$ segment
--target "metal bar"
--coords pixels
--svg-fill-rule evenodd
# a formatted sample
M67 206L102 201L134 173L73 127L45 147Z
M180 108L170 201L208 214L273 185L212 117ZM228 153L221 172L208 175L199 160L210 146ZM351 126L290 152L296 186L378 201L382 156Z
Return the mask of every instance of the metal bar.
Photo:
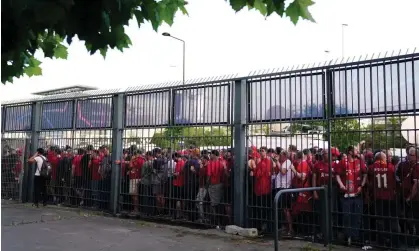
M113 97L113 126L112 131L113 129L112 136L112 161L111 192L111 196L110 211L115 215L118 211L118 200L119 196L120 176L120 165L116 165L116 160L120 160L122 155L122 151L123 143L122 145L123 131L123 120L124 98L123 94L119 94Z
M274 201L274 235L275 241L274 246L274 250L277 251L279 250L279 246L278 244L279 240L278 233L278 221L279 223L278 214L278 203L281 195L285 193L296 193L305 192L320 191L324 191L327 193L325 187L307 187L309 188L305 188L287 189L278 191L275 196ZM325 200L326 205L326 209L327 207L328 200Z
M33 104L32 109L33 109L31 123L32 132L31 133L31 144L30 155L32 155L37 151L40 131L41 127L40 122L41 124L40 116L41 118L41 102L37 102ZM34 164L29 164L27 170L25 170L25 176L29 177L28 178L27 181L27 185L26 192L28 196L28 201L33 201L34 183L34 177L35 171L34 173L36 163Z
M233 197L233 208L234 224L240 226L245 226L245 220L244 209L246 205L244 198L246 191L244 182L246 177L246 163L243 156L246 156L245 150L246 144L246 127L247 101L247 84L245 79L235 81L234 86L235 93L234 108L234 156L236 156L234 163L234 171L233 182L234 186Z

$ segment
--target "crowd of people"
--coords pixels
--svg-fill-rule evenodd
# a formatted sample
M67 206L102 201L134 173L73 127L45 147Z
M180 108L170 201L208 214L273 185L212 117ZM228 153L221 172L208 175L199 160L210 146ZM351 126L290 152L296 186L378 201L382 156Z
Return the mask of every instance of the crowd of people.
M419 245L419 148L410 145L406 149L407 157L403 159L393 155L391 151L384 149L375 150L365 147L362 143L357 146L350 146L346 149L323 149L316 147L309 149L298 150L296 146L290 145L288 149L279 148L274 149L249 147L247 157L247 180L242 183L248 188L246 213L251 227L256 227L262 232L273 232L273 198L278 191L283 189L325 186L331 186L329 197L332 205L331 221L334 231L350 243L360 243L368 245L368 241L375 240L383 246L397 247L402 244ZM124 150L122 158L114 163L120 168L120 210L150 217L168 217L219 226L231 224L232 210L231 211L234 168L234 158L232 149L218 149L204 150L194 147L180 151L158 148L146 152L134 146ZM112 159L107 145L95 149L90 145L85 148L74 150L68 146L64 148L52 147L46 150L40 148L35 155L29 158L29 162L36 163L34 205L37 206L40 201L45 204L49 201L105 209L109 209L112 169ZM324 238L323 234L327 226L322 216L324 211L324 194L319 192L302 192L295 194L285 192L280 201L280 220L282 235L293 236L297 233L316 234L316 238ZM15 176L22 169L19 159L9 154L5 160ZM51 164L51 173L49 179L41 176L42 163L46 160Z
M393 155L390 150L382 149L374 151L370 148L365 148L363 141L357 146L350 146L342 152L334 147L330 149L320 149L316 147L299 151L292 145L287 149L267 149L263 147L258 150L254 148L248 152L249 159L248 163L251 188L249 192L253 190L253 202L249 205L256 205L253 219L268 219L264 222L259 222L258 229L267 229L272 221L272 200L277 191L285 189L324 186L330 186L330 197L332 204L332 215L331 219L334 232L349 243L359 243L369 247L369 242L375 241L381 246L398 247L402 244L413 245L419 245L419 187L418 183L419 175L419 148L412 146L406 147L407 158L403 159ZM282 234L290 236L295 235L295 227L299 227L299 233L312 234L317 231L321 239L326 227L323 216L325 215L324 198L320 193L316 192L301 192L296 194L286 193L281 197Z

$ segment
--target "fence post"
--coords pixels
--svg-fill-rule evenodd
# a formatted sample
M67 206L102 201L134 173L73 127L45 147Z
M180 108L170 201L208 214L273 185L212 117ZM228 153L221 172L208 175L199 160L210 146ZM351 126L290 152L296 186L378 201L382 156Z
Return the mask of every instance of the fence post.
M328 235L328 243L331 243L333 234L333 218L334 220L333 213L333 203L338 203L332 199L332 193L337 193L333 189L332 185L333 183L332 177L333 179L332 168L333 163L332 156L332 116L334 107L333 102L333 72L328 68L325 73L326 95L326 106L327 134L328 147L329 171L329 175L328 188L326 194L324 195L329 196L325 199L328 200L326 214L330 214L328 218L326 227Z
M246 102L247 94L247 84L245 79L235 80L234 87L234 100L233 104L234 114L234 138L233 136L235 162L234 160L234 178L233 182L234 186L233 193L233 200L234 224L238 226L245 226L245 197L246 191L245 187L246 167L245 157L246 155L245 151L246 145L246 124L247 106Z
M118 94L113 97L112 126L112 152L111 156L112 161L111 192L110 207L110 211L114 214L118 213L119 194L120 188L120 165L116 165L116 160L120 159L122 155L122 146L123 130L124 98L124 94Z
M41 102L34 102L33 107L31 121L31 139L30 144L31 142L30 150L29 154L32 156L36 151L38 149L40 129L41 129ZM23 185L26 185L22 187L23 193L27 195L22 197L22 199L26 199L22 202L32 202L34 193L34 181L35 167L36 163L30 164L25 165Z

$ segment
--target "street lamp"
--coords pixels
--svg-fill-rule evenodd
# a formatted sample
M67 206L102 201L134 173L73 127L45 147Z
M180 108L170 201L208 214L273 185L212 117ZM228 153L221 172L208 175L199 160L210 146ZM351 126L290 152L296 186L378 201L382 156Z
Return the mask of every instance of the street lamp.
M348 24L343 23L342 26L342 59L344 56L344 41L345 43L344 37L344 33L345 27L348 27Z
M169 33L166 32L162 33L163 36L170 37L182 42L183 44L183 86L185 83L185 41L176 37L173 36Z

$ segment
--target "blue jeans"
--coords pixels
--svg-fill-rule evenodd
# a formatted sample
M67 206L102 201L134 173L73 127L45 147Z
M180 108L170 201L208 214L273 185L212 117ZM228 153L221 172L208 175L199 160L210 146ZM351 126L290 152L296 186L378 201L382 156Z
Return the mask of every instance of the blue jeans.
M350 237L354 240L359 240L361 227L363 208L363 201L360 195L356 197L341 198L343 218L344 233L346 237Z

